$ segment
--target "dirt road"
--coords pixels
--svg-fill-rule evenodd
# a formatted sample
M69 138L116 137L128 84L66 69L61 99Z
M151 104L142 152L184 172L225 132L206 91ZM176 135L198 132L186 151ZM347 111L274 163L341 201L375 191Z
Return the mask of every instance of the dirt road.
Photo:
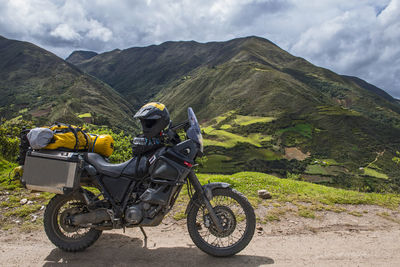
M23 233L19 231L0 231L0 266L54 266L58 265L77 266L209 266L268 266L272 265L281 266L400 266L400 235L399 224L382 219L381 223L375 222L371 227L357 223L352 225L344 220L345 224L335 224L327 225L322 221L308 220L292 223L290 219L283 222L263 226L263 230L258 230L249 246L238 255L228 258L216 258L206 255L194 246L190 239L184 226L184 222L163 224L155 228L147 228L147 233L149 237L147 247L143 247L142 233L137 229L128 229L125 234L120 230L105 232L95 244L84 252L76 253L67 253L60 250L50 243L42 230L30 233Z

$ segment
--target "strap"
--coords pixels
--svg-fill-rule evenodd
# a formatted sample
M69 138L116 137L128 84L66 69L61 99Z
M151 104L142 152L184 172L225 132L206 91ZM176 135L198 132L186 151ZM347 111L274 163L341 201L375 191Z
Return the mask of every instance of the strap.
M89 146L87 134L80 128L75 129L78 131L76 132L81 132L83 135L85 139L86 143L85 148L86 146L89 151Z
M68 125L68 127L74 135L76 140L75 147L74 145L74 150L78 151L79 149L79 139L77 133L77 131L70 125Z
M97 140L98 136L97 134L96 137L93 143L92 148L92 152L94 152L95 148L95 144Z

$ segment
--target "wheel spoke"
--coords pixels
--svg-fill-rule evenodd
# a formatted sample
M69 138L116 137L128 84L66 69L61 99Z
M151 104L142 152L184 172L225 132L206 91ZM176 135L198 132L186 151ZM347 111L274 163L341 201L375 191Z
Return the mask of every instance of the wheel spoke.
M225 248L233 246L242 240L244 236L248 218L243 208L234 198L223 195L218 195L213 197L213 198L210 202L214 209L214 211L221 222L224 229L222 232L218 232L208 213L208 211L203 204L199 207L196 216L196 225L202 226L197 228L199 235L206 243L215 248Z

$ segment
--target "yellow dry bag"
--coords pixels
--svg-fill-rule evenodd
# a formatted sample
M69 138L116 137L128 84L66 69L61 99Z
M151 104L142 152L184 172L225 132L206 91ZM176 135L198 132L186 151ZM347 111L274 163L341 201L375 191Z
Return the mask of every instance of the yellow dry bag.
M58 149L81 150L88 150L90 146L90 137L81 129L75 126L58 123L48 128L54 132L53 137L51 141L44 149L49 149L54 150Z
M98 135L90 134L91 143L90 148L90 152L94 152L102 155L108 157L113 153L114 149L114 141L111 135Z

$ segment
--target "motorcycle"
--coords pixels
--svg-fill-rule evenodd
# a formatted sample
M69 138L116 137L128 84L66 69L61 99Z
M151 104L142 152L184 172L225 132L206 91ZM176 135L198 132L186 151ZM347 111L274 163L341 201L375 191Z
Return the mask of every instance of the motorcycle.
M244 249L252 239L255 229L256 220L254 210L246 197L226 183L209 183L202 186L194 171L196 160L203 155L203 142L200 127L192 108L188 108L188 120L174 127L169 127L167 134L172 142L157 149L149 155L133 158L121 164L111 164L98 154L94 153L83 153L83 170L80 176L78 188L63 194L57 194L49 201L44 214L44 225L45 231L50 241L63 250L71 252L81 251L92 245L100 236L103 230L108 230L122 228L139 227L147 240L143 227L158 226L165 216L173 207L183 186L187 184L190 200L186 209L187 219L187 228L191 238L196 246L206 253L215 256L228 256L233 255ZM187 137L182 142L176 132L183 129ZM98 188L97 196L84 186Z

